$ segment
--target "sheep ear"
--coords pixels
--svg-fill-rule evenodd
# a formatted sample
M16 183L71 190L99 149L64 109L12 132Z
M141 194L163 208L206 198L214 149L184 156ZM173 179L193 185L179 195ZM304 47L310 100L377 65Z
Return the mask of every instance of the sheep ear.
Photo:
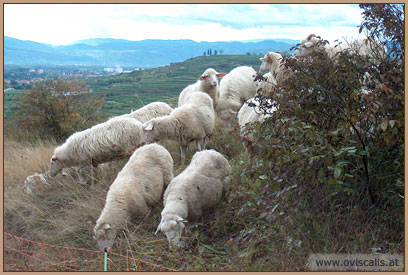
M203 80L207 78L208 76L203 75L199 77L199 80Z
M306 40L310 40L312 37L316 37L316 35L314 34L310 34L306 39Z
M103 228L106 230L110 229L111 228L110 224L105 224Z
M179 222L183 222L184 220L184 219L178 216L177 217L176 221Z
M53 161L57 161L59 159L56 157L52 157L51 160Z
M308 48L312 46L314 44L311 42L305 42L304 45L307 49Z
M144 124L146 125L143 125L143 129L146 131L150 131L153 130L153 123L150 121L149 121Z
M215 75L218 77L223 77L227 74L225 73L219 73Z

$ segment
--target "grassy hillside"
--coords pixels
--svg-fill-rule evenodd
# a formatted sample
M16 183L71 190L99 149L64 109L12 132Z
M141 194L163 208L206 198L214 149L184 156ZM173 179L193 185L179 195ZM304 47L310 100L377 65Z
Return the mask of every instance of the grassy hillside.
M169 103L177 103L178 96L182 89L188 85L195 82L202 72L211 67L220 72L227 72L238 66L251 66L257 71L260 65L259 56L229 55L218 55L216 56L202 56L190 59L183 62L173 63L167 66L141 71L135 71L128 73L101 78L93 79L88 82L90 88L94 93L105 97L105 103L103 106L103 115L110 116L128 112L132 109L134 110L149 102L160 100Z
M105 102L102 108L103 109L102 116L108 117L129 112L135 110L148 103L155 101L161 101L176 105L179 93L188 85L194 83L204 70L211 67L220 72L228 72L238 66L251 66L257 71L260 65L259 56L249 55L219 55L215 56L202 56L189 59L183 62L173 63L167 66L159 67L151 69L91 79L87 81L87 88L93 91L90 95L96 94L101 97L105 97ZM14 106L18 99L14 97L22 92L15 90L5 91L4 107L6 117L12 116L15 110Z

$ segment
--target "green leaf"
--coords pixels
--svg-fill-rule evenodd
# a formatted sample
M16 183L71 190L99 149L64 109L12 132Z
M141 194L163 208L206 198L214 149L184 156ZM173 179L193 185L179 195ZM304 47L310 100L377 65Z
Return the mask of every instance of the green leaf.
M343 169L340 167L335 167L334 172L334 176L336 179L340 177L341 174Z
M383 121L381 124L381 128L383 131L387 131L386 130L388 126L388 125L387 121Z
M266 175L262 175L258 177L261 179L264 180L268 178Z
M337 129L337 130L330 132L329 131L329 135L337 136L339 132L340 129Z
M395 123L395 121L394 120L390 120L389 123L389 124L391 127L392 129L394 127Z
M337 180L333 178L334 179L332 179L327 183L330 185L337 184Z

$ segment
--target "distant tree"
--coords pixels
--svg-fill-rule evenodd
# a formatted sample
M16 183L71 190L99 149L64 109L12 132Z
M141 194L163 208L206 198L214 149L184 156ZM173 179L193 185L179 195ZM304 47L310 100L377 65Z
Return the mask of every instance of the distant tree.
M214 50L214 55L217 55L217 50Z
M212 49L209 49L209 54L211 57L212 53Z
M85 92L84 87L84 82L72 81L63 81L59 79L55 81L51 80L34 84L33 89L24 91L19 97L19 102L16 107L15 123L20 129L25 130L29 133L35 134L41 137L53 137L59 140L63 140L75 131L82 130L91 126L100 119L99 112L105 99L94 96L89 97Z
M250 52L246 52L246 55L250 56L252 54Z
M206 52L204 50L203 55L204 56L206 56Z
M222 55L224 51L221 49L219 50L220 54L221 55Z

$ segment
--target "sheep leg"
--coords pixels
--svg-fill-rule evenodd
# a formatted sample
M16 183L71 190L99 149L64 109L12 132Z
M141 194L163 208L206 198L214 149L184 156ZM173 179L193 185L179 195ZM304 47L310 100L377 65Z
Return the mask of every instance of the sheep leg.
M94 186L96 176L97 172L97 166L91 166L91 185Z
M82 169L85 167L83 166L79 167L76 167L74 168L80 184L86 184L86 182L87 182L85 177L83 176Z
M186 150L188 146L187 144L187 147L183 146L180 146L180 154L181 162L181 166L185 166L184 165L186 154Z

